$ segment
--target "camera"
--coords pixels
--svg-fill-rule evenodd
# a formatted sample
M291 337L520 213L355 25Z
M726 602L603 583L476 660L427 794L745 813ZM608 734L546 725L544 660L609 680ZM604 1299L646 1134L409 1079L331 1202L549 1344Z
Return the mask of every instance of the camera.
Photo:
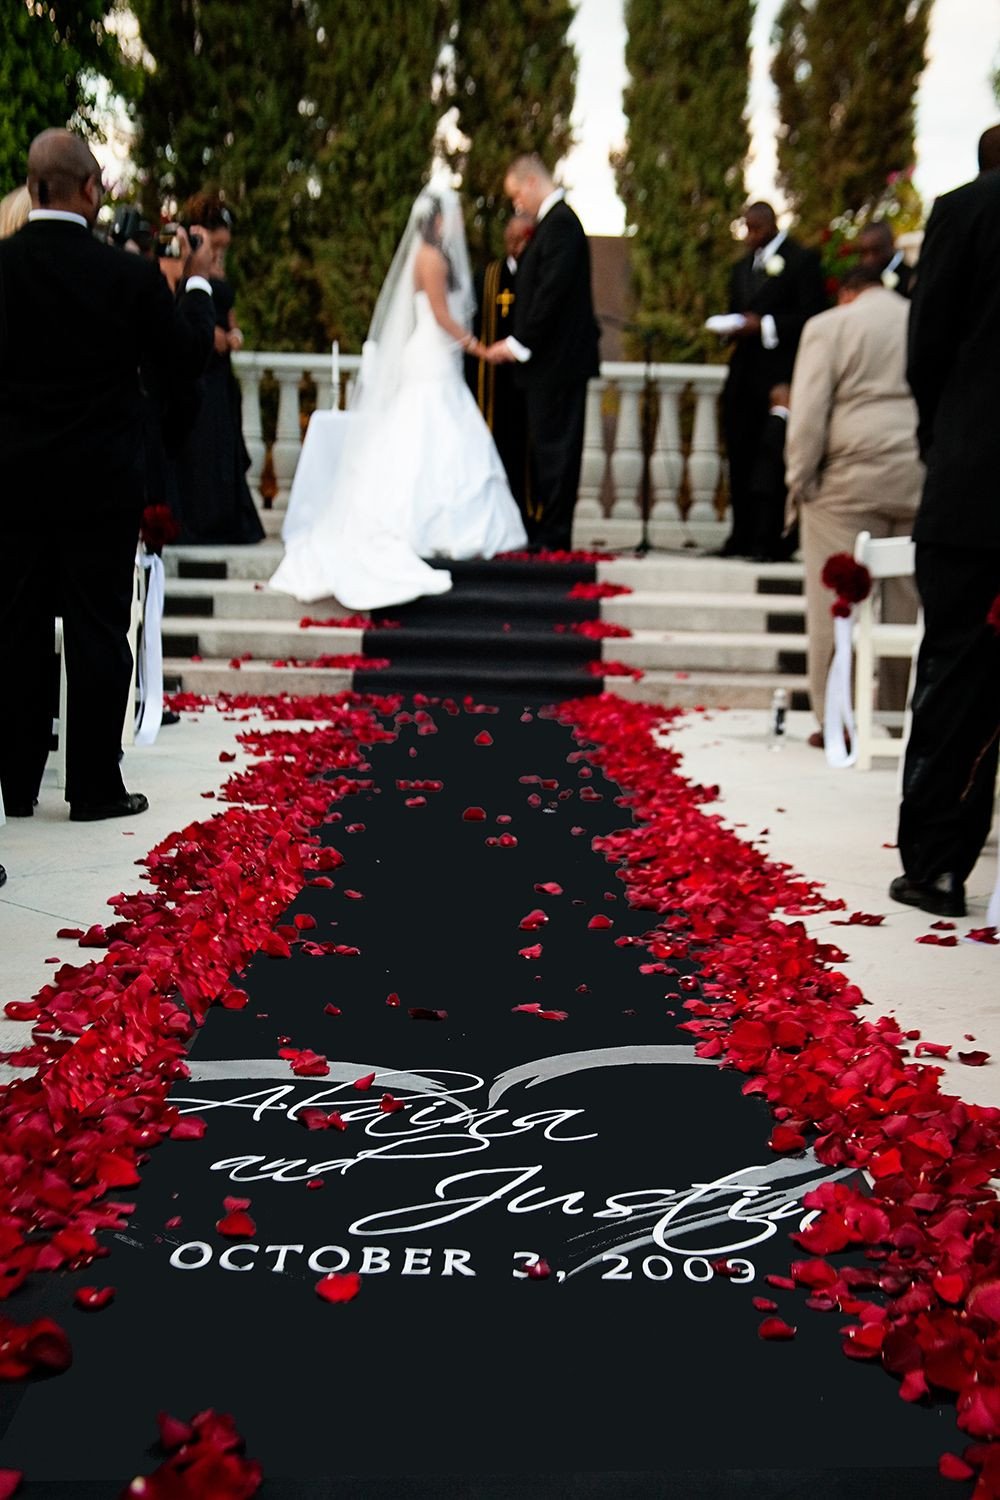
M182 247L178 232L182 226L175 222L169 222L162 226L154 243L156 257L162 259L179 259L182 254ZM189 244L192 251L199 249L202 241L201 236L189 233L188 238Z
M148 255L153 241L153 232L150 224L135 205L120 204L116 207L108 238L118 248L123 248L131 241L143 255Z

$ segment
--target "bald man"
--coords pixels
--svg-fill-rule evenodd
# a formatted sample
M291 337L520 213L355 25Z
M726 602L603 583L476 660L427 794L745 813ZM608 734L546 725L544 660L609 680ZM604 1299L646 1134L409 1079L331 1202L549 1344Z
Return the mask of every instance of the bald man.
M126 792L118 760L133 667L128 641L136 544L143 499L143 396L139 378L140 363L176 389L201 374L212 346L214 322L209 276L212 252L206 237L187 265L188 291L177 305L154 265L100 243L92 234L103 193L99 166L84 141L66 130L50 130L37 137L29 150L28 183L32 206L27 225L0 245L0 443L5 481L0 502L0 674L8 710L6 732L0 735L0 780L7 817L31 817L38 795L52 731L51 665L55 616L61 614L68 695L66 734L66 796L73 821L136 815L149 806L143 794Z
M896 249L894 237L889 223L884 220L878 220L865 226L860 232L857 240L859 264L864 270L876 273L884 286L907 298L912 290L913 270L905 263L902 251Z

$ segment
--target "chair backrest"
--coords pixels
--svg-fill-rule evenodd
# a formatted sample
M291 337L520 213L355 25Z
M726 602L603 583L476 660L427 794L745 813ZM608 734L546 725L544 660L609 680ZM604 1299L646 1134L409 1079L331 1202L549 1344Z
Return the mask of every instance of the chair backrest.
M867 567L873 578L882 578L912 576L915 570L915 547L911 537L896 537L875 539L866 531L861 531L856 538L854 553L855 560Z

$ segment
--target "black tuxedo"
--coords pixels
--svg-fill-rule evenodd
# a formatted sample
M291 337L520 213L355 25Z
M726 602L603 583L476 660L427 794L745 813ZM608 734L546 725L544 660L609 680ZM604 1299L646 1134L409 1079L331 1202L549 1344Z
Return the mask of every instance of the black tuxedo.
M532 353L529 361L517 365L514 378L524 393L527 417L531 494L527 520L530 539L539 545L560 549L569 547L581 465L587 382L599 372L598 345L599 333L593 310L589 246L580 221L568 204L560 200L542 217L519 263L512 335Z
M723 421L729 465L729 482L732 519L727 549L739 554L752 551L757 542L758 523L754 513L751 485L757 452L768 416L770 391L774 385L790 382L799 341L805 322L827 305L819 256L786 236L774 253L785 263L779 274L769 274L763 267L754 270L752 253L733 266L730 281L730 311L773 318L778 341L776 348L766 349L762 334L735 341L722 402Z
M67 221L34 221L0 244L0 444L6 484L0 506L0 677L18 718L0 741L0 778L6 803L30 805L38 790L49 744L52 710L50 675L55 615L62 614L68 690L67 801L107 803L124 795L117 757L132 665L128 642L134 556L143 497L144 402L138 367L155 371L169 387L197 378L212 348L213 304L204 291L189 292L177 306L154 264L99 243L83 226Z
M528 514L530 483L528 469L527 427L524 392L516 380L514 368L508 364L491 364L484 361L466 358L467 379L480 411L492 434L513 495L524 517ZM512 330L517 296L517 270L511 270L505 258L488 263L484 272L476 277L477 309L472 331L480 341L489 345L505 337Z
M898 845L908 877L922 882L950 873L964 880L974 866L989 831L997 766L996 730L1000 721L1000 640L984 623L991 603L1000 593L1000 504L997 497L1000 450L1000 172L990 172L937 200L927 225L910 312L908 378L918 405L921 452L926 464L925 488L913 531L917 544L917 579L926 619L914 694L912 728L905 761Z

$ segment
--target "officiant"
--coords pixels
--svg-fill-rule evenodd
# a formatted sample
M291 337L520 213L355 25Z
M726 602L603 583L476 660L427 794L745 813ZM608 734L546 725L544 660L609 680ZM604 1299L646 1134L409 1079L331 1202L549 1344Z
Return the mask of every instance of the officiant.
M479 409L494 438L511 490L523 516L527 517L530 500L530 480L528 466L527 422L523 392L514 380L512 366L467 359L466 364L468 380ZM482 274L476 277L477 310L472 331L480 341L488 346L505 337L513 329L518 263L532 235L534 222L528 215L516 214L508 220L504 230L504 255L488 264Z

